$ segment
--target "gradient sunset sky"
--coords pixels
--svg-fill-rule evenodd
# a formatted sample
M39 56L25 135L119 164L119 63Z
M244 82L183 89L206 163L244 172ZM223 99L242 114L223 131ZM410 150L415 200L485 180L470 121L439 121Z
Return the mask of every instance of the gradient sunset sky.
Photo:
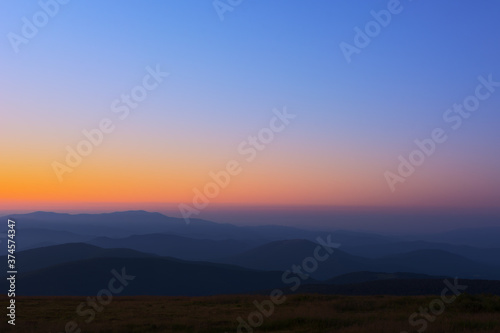
M192 202L194 188L201 188L210 181L209 172L223 169L229 160L240 160L242 171L210 204L348 207L381 207L498 209L500 202L500 87L455 131L442 119L445 111L475 92L479 76L500 82L499 1L400 1L401 10L348 64L338 44L345 42L354 45L355 27L364 28L373 18L370 12L387 9L388 1L349 1L247 0L225 13L222 22L211 1L69 1L15 53L7 34L22 34L23 17L31 19L41 8L37 1L3 1L0 5L1 56L0 149L2 153L0 180L0 211L154 209ZM397 172L399 155L407 156L416 148L414 140L428 139L435 128L444 128L449 138L392 193L383 174L387 171ZM96 128L103 117L111 119L116 128L60 183L51 163L64 162L67 146L74 147L84 138L82 130ZM285 108L297 117L250 163L238 151L239 144L268 125L275 109ZM171 74L123 121L111 109L112 102L142 83L148 65Z

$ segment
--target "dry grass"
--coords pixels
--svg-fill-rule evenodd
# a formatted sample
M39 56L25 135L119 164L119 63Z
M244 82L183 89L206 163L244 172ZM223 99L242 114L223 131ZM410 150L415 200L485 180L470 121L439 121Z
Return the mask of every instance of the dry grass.
M87 317L78 316L75 309L80 303L85 301L86 297L18 297L16 326L7 325L5 317L0 324L0 332L20 332L24 333L39 332L65 332L65 326L68 321L76 321L83 332L121 333L146 332L237 332L237 316L245 318L256 309L253 300L261 301L270 299L265 296L244 296L187 297L115 297L112 302L89 323L83 322ZM254 332L332 332L347 333L370 332L416 332L416 327L412 327L408 321L409 316L420 307L426 307L436 296L401 297L397 296L335 296L313 295L288 295L286 303L276 306L274 313ZM500 332L500 296L476 296L462 295L428 326L426 332L462 332ZM6 296L0 296L1 304L7 305Z

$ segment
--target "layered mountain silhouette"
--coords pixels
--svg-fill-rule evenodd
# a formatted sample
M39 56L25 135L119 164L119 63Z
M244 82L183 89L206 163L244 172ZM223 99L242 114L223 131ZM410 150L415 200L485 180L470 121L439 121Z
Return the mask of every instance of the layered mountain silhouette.
M359 271L412 272L420 274L458 276L463 278L500 279L500 267L483 264L442 250L422 250L378 258L368 258L352 255L336 248L328 259L318 264L318 269L310 275L315 279L324 280L339 275ZM286 270L295 264L300 264L304 259L313 254L317 244L306 240L287 240L269 243L230 258L225 262L256 269L269 270Z
M127 247L136 250L155 254L163 256L169 256L189 260L214 260L223 258L230 254L237 254L245 251L256 245L249 241L194 239L175 235L159 234L150 234L146 235L136 235L118 239L105 237L96 238L86 242L104 248L123 248Z
M246 269L236 266L198 262L188 262L170 258L117 258L113 258L96 258L74 261L53 266L18 275L17 280L17 294L22 295L95 295L102 289L108 288L110 280L117 276L112 273L113 269L120 274L130 275L134 277L119 295L145 295L200 296L207 295L252 293L256 291L284 287L281 281L282 272L265 272Z
M135 235L161 233L170 234L198 239L225 240L229 239L242 240L258 240L265 242L274 240L299 238L312 239L326 232L318 232L283 226L238 226L222 223L217 223L200 219L191 219L189 225L181 218L168 217L162 214L143 211L128 211L122 212L95 214L66 214L42 212L37 212L26 214L10 215L9 218L21 221L16 227L20 230L33 228L68 232L83 236L121 238ZM44 241L53 241L49 239Z
M355 255L373 258L377 258L397 254L420 250L441 250L460 255L472 260L493 265L500 265L500 247L494 248L480 248L464 245L459 245L443 243L436 243L424 241L408 241L404 242L396 242L372 245L361 245L355 246L349 245L343 248L346 251Z
M156 257L156 255L144 253L129 249L124 248L106 249L83 243L71 243L26 250L16 253L16 263L17 271L21 273L25 273L69 262L94 258L117 258ZM0 259L7 263L7 256L1 256Z
M489 241L479 247L473 246L485 232L477 229L468 245L463 239L464 231L427 235L422 238L384 236L375 234L340 230L329 232L314 231L280 226L261 226L245 227L194 219L187 225L184 220L142 211L130 211L105 214L61 214L40 212L8 216L16 221L16 263L18 271L17 290L19 295L94 295L106 286L112 276L111 270L124 270L135 277L123 292L124 295L203 295L253 293L279 288L289 291L282 274L289 274L298 267L303 270L305 260L311 260L319 247L324 260L317 260L317 266L307 272L308 279L303 279L300 290L308 292L351 294L422 294L434 292L442 286L445 277L469 280L474 292L486 292L497 293L500 276L500 248L485 248ZM318 245L318 237L340 243L341 247ZM495 227L486 230L494 235ZM445 238L450 242L437 242Z

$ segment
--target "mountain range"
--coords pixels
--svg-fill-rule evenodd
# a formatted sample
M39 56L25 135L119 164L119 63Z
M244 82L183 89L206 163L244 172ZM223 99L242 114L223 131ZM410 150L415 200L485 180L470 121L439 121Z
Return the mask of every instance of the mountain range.
M477 290L496 290L496 283L500 283L500 248L470 245L476 242L465 242L460 231L445 233L449 242L430 241L443 239L443 234L422 235L422 239L407 236L387 236L363 232L341 230L331 231L316 231L280 226L240 226L193 219L189 225L182 220L144 211L132 211L104 214L64 214L40 212L9 216L16 221L16 261L18 272L19 295L91 295L103 288L111 277L111 270L124 268L138 278L124 291L124 295L205 295L260 292L277 288L288 290L283 277L284 272L300 266L305 273L306 261L313 258L319 239L329 238L338 244L325 251L328 255L324 261L316 261L317 267L307 271L307 279L303 279L300 290L355 294L372 285L372 292L387 293L391 280L394 286L408 286L411 281L428 287L406 289L411 293L431 289L447 276L470 280ZM488 228L490 234L495 233L495 228ZM474 235L482 235L477 229Z

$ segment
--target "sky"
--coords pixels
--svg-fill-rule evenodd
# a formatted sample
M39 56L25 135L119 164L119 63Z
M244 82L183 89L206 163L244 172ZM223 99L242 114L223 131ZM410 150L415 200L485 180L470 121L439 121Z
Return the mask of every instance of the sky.
M500 211L500 156L498 152L500 111L500 50L498 46L500 2L494 1L368 1L364 2L342 1L257 0L249 1L76 1L1 1L0 5L0 91L0 153L0 211L56 210L61 211L119 210L126 209L170 210L172 215L181 216L180 203L198 215L205 209L228 206L323 207L464 210L490 212ZM79 157L67 160L68 150L79 151ZM83 134L85 130L94 133L94 144ZM460 114L452 107L469 102ZM219 185L210 174L220 174Z

